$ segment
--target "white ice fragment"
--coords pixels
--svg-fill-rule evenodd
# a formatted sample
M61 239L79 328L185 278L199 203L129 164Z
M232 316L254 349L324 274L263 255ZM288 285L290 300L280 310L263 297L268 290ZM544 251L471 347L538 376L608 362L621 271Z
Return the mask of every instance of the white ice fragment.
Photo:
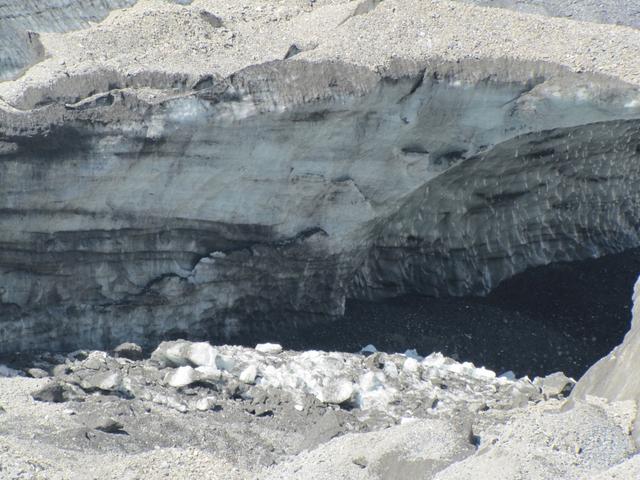
M200 366L195 369L199 375L199 379L202 380L213 381L221 379L221 372L217 368L210 366Z
M166 404L167 406L176 410L182 413L186 413L188 411L188 407L182 402L178 399L172 396L168 396L166 399Z
M294 406L295 410L299 411L303 411L304 409L305 408L301 405L297 404Z
M376 409L382 411L387 411L389 404L397 400L397 390L393 388L388 388L384 385L379 388L368 392L360 392L357 396L357 406L363 410Z
M397 367L394 362L390 361L388 361L384 363L384 365L383 370L384 374L391 378L397 378L399 373Z
M196 381L196 372L192 367L188 366L184 366L176 369L168 373L165 377L164 381L169 385L176 388L187 386Z
M337 379L329 378L321 388L317 398L322 402L332 404L341 404L351 399L351 398L354 393L354 388L352 382L344 379Z
M476 369L475 364L468 362L461 363L457 362L452 363L444 366L449 372L461 375L473 376Z
M359 385L361 391L364 392L372 391L380 387L382 384L379 379L374 372L367 372L360 378Z
M191 342L180 340L174 341L162 342L152 354L151 356L152 360L156 361L164 365L176 367L189 365L190 350L192 346Z
M257 366L254 364L250 364L240 373L239 378L243 383L250 384L254 383L257 375Z
M424 366L435 367L439 367L445 365L446 359L443 354L439 352L435 352L423 359L422 363Z
M192 343L189 349L188 360L195 365L200 366L215 366L216 364L217 350L208 343L206 342L195 342L197 343Z
M405 425L414 423L418 421L420 419L413 417L401 417L400 421L400 425Z
M115 390L121 382L121 376L116 372L103 376L104 375L98 375L94 378L94 382L91 382L91 385L101 390L107 391L111 390Z
M407 349L404 353L405 356L411 358L416 359L414 360L421 361L423 358L418 353L416 349Z
M213 397L204 397L206 398L202 398L198 399L195 405L195 408L200 411L205 411L209 410L215 406L216 402L215 398Z
M368 344L360 350L360 353L363 354L368 354L366 353L372 354L378 352L377 348L372 344Z
M413 373L418 371L419 363L415 358L410 357L405 360L405 361L403 365L403 369L404 371Z
M496 378L496 374L494 371L487 369L484 367L480 367L473 370L472 374L473 378L475 378L479 380L490 380Z
M255 350L261 353L266 354L277 354L281 353L283 349L281 345L280 344L270 343L264 343L260 344L256 344Z
M152 354L152 359L162 364L177 367L190 365L193 366L215 366L216 362L217 350L207 342L196 342L194 343L182 340L168 342L162 342Z
M504 372L498 376L501 378L503 378L511 381L515 381L517 377L513 371L509 370L509 371Z
M20 375L20 372L5 365L0 364L0 377L15 377Z
M231 371L234 367L236 363L233 357L226 355L218 355L215 360L215 364L218 369L226 371Z

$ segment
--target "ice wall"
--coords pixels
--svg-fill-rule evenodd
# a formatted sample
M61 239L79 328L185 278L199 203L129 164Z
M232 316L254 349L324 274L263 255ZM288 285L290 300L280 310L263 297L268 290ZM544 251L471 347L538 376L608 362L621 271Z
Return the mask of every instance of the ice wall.
M209 79L175 89L172 77L154 77L156 94L135 84L112 83L107 71L83 78L84 85L105 86L107 90L67 102L37 102L37 95L83 93L63 84L30 93L32 106L0 108L0 351L45 348L104 347L124 339L150 344L167 335L220 338L233 331L255 328L259 319L287 324L288 315L341 315L347 294L376 297L410 291L440 294L482 293L518 270L556 260L582 258L637 246L639 121L640 109L635 88L603 77L573 74L546 64L506 60L401 64L385 74L343 63L288 60L250 67L225 79Z

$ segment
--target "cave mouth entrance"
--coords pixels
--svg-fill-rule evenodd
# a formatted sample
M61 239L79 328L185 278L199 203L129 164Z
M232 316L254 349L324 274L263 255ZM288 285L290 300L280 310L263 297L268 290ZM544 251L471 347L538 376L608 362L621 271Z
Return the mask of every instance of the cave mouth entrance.
M348 300L345 317L300 328L273 339L282 343L287 348L303 350L310 349L357 351L367 344L374 344L379 351L401 352L414 347L422 356L437 351L461 361L470 361L501 373L511 369L517 375L542 376L559 370L577 379L593 364L621 343L630 326L633 286L640 272L640 247L620 253L582 261L557 263L530 269L505 281L485 297L457 297L435 298L420 296L406 296L380 302Z

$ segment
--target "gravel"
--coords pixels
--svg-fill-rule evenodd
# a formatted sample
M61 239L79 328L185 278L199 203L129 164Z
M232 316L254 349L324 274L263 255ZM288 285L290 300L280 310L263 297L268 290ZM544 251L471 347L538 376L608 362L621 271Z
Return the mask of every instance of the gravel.
M458 0L472 4L482 6L505 8L526 13L532 13L551 16L572 18L577 20L624 25L640 29L640 7L637 2L626 0Z
M455 480L471 478L469 472L486 472L473 478L490 478L489 472L499 472L505 480L557 478L583 480L580 475L596 474L614 467L624 473L632 467L621 466L636 449L629 432L636 413L634 402L607 403L590 399L565 409L562 396L545 400L529 379L512 380L495 377L495 373L434 354L423 359L408 351L407 355L375 353L368 356L333 352L281 350L272 344L269 354L247 348L178 341L162 343L150 359L132 361L100 352L77 351L67 356L40 354L30 361L58 374L55 379L18 376L0 379L0 478L5 479L211 479L362 479L435 478ZM166 374L187 368L184 364L222 369L216 377L173 388L166 380ZM351 389L360 393L350 402L327 397L324 391L335 377L355 380ZM54 385L72 388L75 396L67 398L44 398L36 393ZM259 373L250 385L237 381L248 365L254 365ZM92 382L96 375L105 378L118 376L118 383ZM509 472L533 472L531 476L509 476ZM18 367L23 371L30 369L28 363ZM65 368L53 365L62 359ZM318 388L305 393L311 384Z
M313 61L338 60L379 70L390 69L398 59L421 64L433 59L456 60L483 58L553 63L580 72L595 72L616 77L640 85L640 31L624 26L591 23L484 7L446 0L384 0L371 9L357 9L362 2L342 0L309 2L296 0L256 4L231 1L196 0L189 5L178 5L160 0L142 0L133 7L114 12L103 22L88 29L62 34L51 33L41 35L49 58L36 65L17 81L0 84L0 96L10 103L18 101L28 87L43 87L62 79L107 69L130 77L146 72L187 76L194 81L207 75L227 76L249 65L283 59L294 50L301 52L291 58ZM212 16L221 20L222 25L211 21Z

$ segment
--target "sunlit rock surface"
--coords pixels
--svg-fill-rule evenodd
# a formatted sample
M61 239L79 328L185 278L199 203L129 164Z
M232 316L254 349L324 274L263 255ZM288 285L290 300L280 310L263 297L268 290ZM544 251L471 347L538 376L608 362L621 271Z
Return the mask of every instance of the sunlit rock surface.
M444 2L385 1L370 9L358 9L355 2L321 2L318 8L291 1L290 9L244 14L231 4L200 1L188 7L147 0L87 31L49 36L43 47L51 56L16 81L0 85L0 352L35 349L102 348L127 340L147 345L169 335L222 339L266 320L286 325L291 315L341 316L347 296L373 298L412 292L440 295L487 292L504 279L531 266L562 260L587 258L638 246L640 102L633 59L622 68L583 58L561 41L531 51L527 42L530 24L560 36L572 34L578 42L610 37L610 50L627 59L626 42L640 40L640 35L608 26L593 26ZM498 35L506 35L518 55L500 59L492 49ZM440 42L454 30L465 37L458 45ZM304 32L317 41L307 49L298 40ZM434 38L406 44L426 29ZM493 19L475 34L476 18ZM290 57L292 43L302 52ZM580 73L583 59L590 73ZM410 21L417 15L427 26Z
M640 408L640 377L637 372L640 361L640 279L635 284L633 296L634 300L633 313L630 330L621 346L617 347L607 356L594 365L580 380L572 394L573 399L583 399L589 396L601 397L611 401L635 401ZM636 442L640 447L640 415L636 420L633 433Z

